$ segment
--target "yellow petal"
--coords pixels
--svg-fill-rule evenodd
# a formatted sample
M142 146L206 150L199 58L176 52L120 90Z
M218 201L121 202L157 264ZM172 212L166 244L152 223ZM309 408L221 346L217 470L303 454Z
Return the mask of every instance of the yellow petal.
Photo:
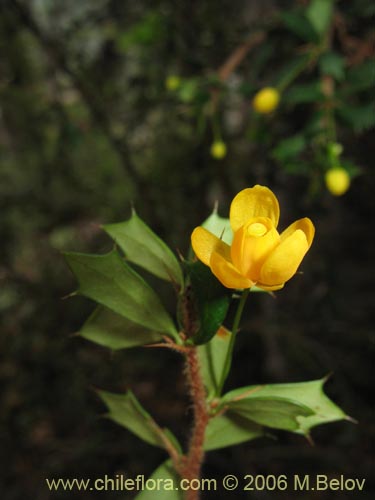
M252 281L241 275L239 271L234 267L232 263L225 259L223 256L216 252L213 252L211 256L210 262L210 266L213 273L224 286L228 288L238 289L242 289L249 288L255 284Z
M262 285L269 286L281 285L290 279L296 272L301 262L309 247L305 233L300 228L282 241L270 255L263 264L260 274L260 282L256 285L261 287Z
M266 291L276 291L281 289L284 287L284 283L282 284L277 285L269 286L259 283L256 284L257 287L262 289Z
M193 249L198 259L208 266L210 265L210 260L211 256L214 251L218 253L230 261L230 246L225 243L213 234L204 228L200 226L195 228L191 236L191 241Z
M312 222L309 218L303 218L296 221L283 231L280 236L282 241L299 229L304 232L308 243L308 249L311 245L314 237L315 232L315 228Z
M251 219L255 217L269 217L276 228L279 218L279 204L277 199L273 192L267 187L257 185L251 188L247 188L238 193L234 198L231 204L230 211L230 222L234 232Z
M243 226L235 233L231 249L232 262L241 273L250 279L255 282L259 279L260 270L264 262L272 250L279 244L280 238L278 233L270 219L265 217L256 217Z

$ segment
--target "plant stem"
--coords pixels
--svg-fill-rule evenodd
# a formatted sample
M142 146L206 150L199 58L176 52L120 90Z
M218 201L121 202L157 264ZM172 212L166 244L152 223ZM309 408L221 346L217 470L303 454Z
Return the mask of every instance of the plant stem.
M229 374L232 362L232 360L234 345L240 322L245 304L250 291L250 289L244 290L240 299L234 319L233 324L229 345L226 357L221 379L219 384L217 396L220 397L226 380Z
M186 373L189 386L190 394L193 404L194 422L188 450L181 468L180 473L182 477L191 480L200 477L201 469L204 457L204 450L203 448L206 428L209 420L209 416L206 403L206 392L201 374L200 366L197 347L190 348L186 354ZM199 491L191 490L186 490L185 497L186 500L199 500Z

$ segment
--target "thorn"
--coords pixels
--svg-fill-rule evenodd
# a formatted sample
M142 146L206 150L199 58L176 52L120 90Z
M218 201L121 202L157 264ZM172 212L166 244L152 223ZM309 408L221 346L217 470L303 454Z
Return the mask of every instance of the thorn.
M72 292L62 297L61 296L61 300L65 300L74 296L78 295L80 293L77 291L73 291L75 292Z
M179 248L176 248L176 252L181 262L185 262L186 260L182 253L181 252Z
M218 200L215 200L214 204L213 213L213 214L217 214L218 212L219 203Z
M332 371L330 372L326 375L323 377L323 381L325 381L322 383L325 383L333 376L334 372Z
M359 422L359 421L350 416L347 415L343 418L346 420L354 424L358 424Z
M136 215L137 215L134 204L134 203L133 199L130 203L131 211L131 215L132 217Z
M310 446L314 447L315 445L315 444L310 434L306 434L305 437L308 442L310 445Z

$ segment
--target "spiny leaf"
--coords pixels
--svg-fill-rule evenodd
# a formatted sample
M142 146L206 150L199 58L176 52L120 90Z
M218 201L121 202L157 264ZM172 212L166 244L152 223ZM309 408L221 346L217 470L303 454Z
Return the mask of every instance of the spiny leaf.
M181 267L176 257L165 243L133 212L132 216L129 220L118 223L104 225L103 228L114 240L124 252L128 260L136 264L162 279L174 282L182 287L183 276Z
M216 236L221 239L226 243L230 245L233 239L233 233L231 228L229 218L224 218L218 215L216 207L209 217L202 223L202 227L203 227Z
M285 398L274 396L267 397L265 396L261 397L254 395L255 396L236 401L232 401L228 403L229 408L234 412L258 424L273 428L294 431L299 429L298 417L303 416L311 416L314 412L308 407L296 401L289 398Z
M145 489L135 497L135 500L184 500L183 490L176 487L179 483L180 479L172 465L171 460L167 460L158 467L152 474L149 479L153 479L156 484L160 484L160 488L154 489Z
M260 396L267 397L286 398L305 406L312 410L313 414L309 416L297 416L297 420L299 424L298 428L292 431L301 434L308 435L311 428L316 426L322 424L339 420L348 419L345 413L325 395L323 388L326 378L307 382L283 384L273 384L261 386L250 386L236 389L227 393L221 401L225 404L231 401L249 399Z
M202 375L208 394L208 399L216 395L217 395L226 358L230 342L231 333L224 327L220 327L218 331L209 342L199 346L198 350L200 362L201 363Z
M148 443L155 446L165 448L165 443L162 437L164 435L167 439L170 431L165 432L160 428L149 414L145 411L132 392L130 390L124 394L115 394L104 391L98 391L98 394L109 409L108 417L118 424L124 427L143 440Z
M226 447L238 444L255 439L264 435L264 432L261 426L231 411L227 411L225 414L216 416L210 420L206 430L204 449L207 451Z
M103 306L98 306L84 324L78 333L83 337L102 346L115 350L134 347L161 341L163 336L159 333L141 326L131 321Z
M136 323L156 331L169 334L177 338L177 332L171 318L166 312L157 295L141 277L125 263L115 250L105 255L97 255L77 253L66 253L65 256L69 266L79 282L79 293L92 299L124 317Z

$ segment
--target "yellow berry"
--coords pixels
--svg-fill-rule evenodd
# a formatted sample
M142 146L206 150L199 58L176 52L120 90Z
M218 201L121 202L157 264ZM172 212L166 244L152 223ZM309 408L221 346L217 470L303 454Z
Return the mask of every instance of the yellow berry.
M171 75L167 77L165 81L165 85L166 89L170 91L174 91L178 89L179 88L181 84L181 80L179 76L175 75Z
M262 89L254 96L252 104L255 111L261 114L265 114L270 113L276 109L279 103L280 99L280 94L278 90L274 88L270 87L266 87Z
M221 159L225 157L227 152L227 148L225 143L221 141L216 141L211 145L210 152L212 157L216 159Z
M344 168L340 167L333 167L328 170L325 175L325 182L328 190L335 196L339 196L345 193L348 189L351 181L348 172Z

